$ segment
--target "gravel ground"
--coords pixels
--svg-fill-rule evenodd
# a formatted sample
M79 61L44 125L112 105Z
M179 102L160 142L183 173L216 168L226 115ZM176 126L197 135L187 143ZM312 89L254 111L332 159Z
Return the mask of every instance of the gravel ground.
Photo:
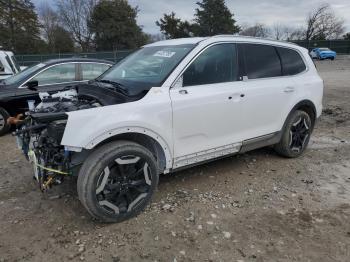
M15 146L15 139L9 135L0 138L0 261L282 261L350 261L350 57L345 56L333 61L315 62L325 82L324 113L317 125L307 152L299 159L286 159L279 157L269 148L262 149L221 160L162 177L152 205L143 213L136 218L119 224L101 224L93 221L81 205L77 197L75 179L67 180L64 185L55 188L47 194L42 194L32 180L32 169Z

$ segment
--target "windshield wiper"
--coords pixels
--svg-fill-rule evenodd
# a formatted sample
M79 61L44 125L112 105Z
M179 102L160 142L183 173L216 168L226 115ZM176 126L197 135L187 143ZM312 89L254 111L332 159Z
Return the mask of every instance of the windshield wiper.
M99 82L108 84L113 85L116 89L117 90L126 95L128 95L128 90L125 86L125 85L122 84L114 81L101 79L95 79L96 82Z

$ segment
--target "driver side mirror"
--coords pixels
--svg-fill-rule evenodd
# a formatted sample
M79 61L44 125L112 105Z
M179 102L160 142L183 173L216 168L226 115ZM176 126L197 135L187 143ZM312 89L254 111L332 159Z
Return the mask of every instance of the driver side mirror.
M38 81L37 80L34 80L30 81L25 84L26 88L27 88L32 91L37 91L38 83Z

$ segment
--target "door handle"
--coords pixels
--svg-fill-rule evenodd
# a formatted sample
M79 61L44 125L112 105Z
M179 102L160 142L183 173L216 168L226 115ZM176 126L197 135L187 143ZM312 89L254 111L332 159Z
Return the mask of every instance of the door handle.
M183 95L188 94L188 91L183 89L178 91L180 92L179 93Z
M284 90L285 93L291 93L295 91L294 87L286 87Z
M229 100L231 100L235 97L236 98L239 96L241 98L245 97L245 94L241 93L243 94L234 94L228 97Z

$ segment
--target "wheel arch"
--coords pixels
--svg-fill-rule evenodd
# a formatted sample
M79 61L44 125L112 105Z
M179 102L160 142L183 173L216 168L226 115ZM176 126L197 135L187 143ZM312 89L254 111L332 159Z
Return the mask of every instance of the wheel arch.
M310 116L312 122L312 126L313 128L317 118L317 113L316 108L313 102L309 100L303 100L294 105L294 106L290 111L286 119L285 120L282 130L284 130L286 124L292 113L296 111L297 110L301 110L305 112Z
M313 102L309 100L303 100L301 101L295 105L291 111L292 112L296 110L300 110L304 111L309 114L309 115L311 119L313 124L316 122L317 114L316 108Z
M172 157L169 145L166 142L162 137L155 133L147 129L143 128L130 127L128 128L123 128L126 130L118 130L110 131L100 136L96 139L90 142L86 147L86 149L93 150L103 145L112 141L123 140L131 141L139 144L143 146L149 150L153 154L157 161L158 168L160 173L167 172L172 166Z
M13 101L0 101L0 107L7 111L7 112L10 116L14 116L20 112L17 108L19 107L18 104L17 104Z
M10 114L9 109L8 103L1 101L0 102L0 108L4 109L4 110Z

